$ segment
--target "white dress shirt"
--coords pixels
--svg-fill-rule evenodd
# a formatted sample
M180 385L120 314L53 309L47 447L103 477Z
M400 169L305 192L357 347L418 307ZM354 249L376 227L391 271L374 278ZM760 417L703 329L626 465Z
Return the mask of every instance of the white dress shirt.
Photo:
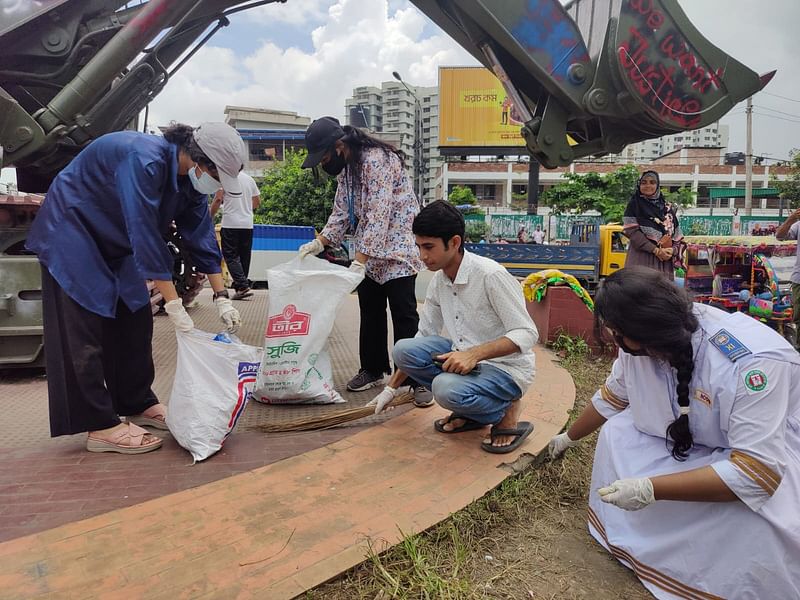
M519 352L483 361L502 369L511 376L524 395L535 376L535 360L532 348L538 340L538 332L527 311L521 285L506 269L492 259L465 252L454 282L441 270L435 273L428 287L425 302L422 308L417 336L443 335L452 341L452 350L461 351L504 337L508 338L519 348Z

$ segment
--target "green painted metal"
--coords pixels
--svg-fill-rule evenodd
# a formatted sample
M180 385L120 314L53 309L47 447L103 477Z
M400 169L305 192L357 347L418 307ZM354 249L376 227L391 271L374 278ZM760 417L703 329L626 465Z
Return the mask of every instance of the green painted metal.
M542 215L492 215L490 225L491 237L498 237L509 240L516 240L520 228L525 228L529 238L537 226L544 227Z
M570 239L573 224L577 221L594 224L602 224L602 219L596 216L576 215L558 215L556 218L555 232L551 231L551 238L562 240L566 240Z
M732 234L732 217L728 216L680 216L679 219L681 229L685 235L712 235L719 236Z
M710 199L731 198L741 198L745 197L745 188L717 187L708 188ZM778 197L779 191L777 188L752 188L752 197L756 198L771 197Z

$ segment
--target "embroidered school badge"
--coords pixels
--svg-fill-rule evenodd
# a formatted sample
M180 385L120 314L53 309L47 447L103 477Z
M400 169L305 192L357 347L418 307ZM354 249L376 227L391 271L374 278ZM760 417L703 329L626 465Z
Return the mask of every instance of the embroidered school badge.
M695 399L705 405L710 409L712 405L712 400L709 394L700 389L695 389Z
M757 391L755 392L763 391L767 386L767 376L762 370L750 370L745 375L744 379L746 387L752 391Z
M735 337L724 329L721 329L710 338L710 342L731 361L733 362L745 355L751 354L751 351Z

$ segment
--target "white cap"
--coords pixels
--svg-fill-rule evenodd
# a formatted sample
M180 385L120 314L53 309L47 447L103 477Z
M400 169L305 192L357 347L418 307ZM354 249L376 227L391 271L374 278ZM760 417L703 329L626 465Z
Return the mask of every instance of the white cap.
M226 193L236 195L242 193L242 189L238 176L247 158L247 148L239 133L233 127L221 122L207 122L199 125L193 132L194 140L202 151L215 165L219 174L221 186Z

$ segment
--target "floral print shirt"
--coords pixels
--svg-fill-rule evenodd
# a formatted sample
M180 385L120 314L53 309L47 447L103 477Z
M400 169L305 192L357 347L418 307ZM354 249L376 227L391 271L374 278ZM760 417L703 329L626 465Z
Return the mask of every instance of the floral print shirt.
M338 184L332 213L321 234L334 245L340 244L347 233L354 233L355 249L369 257L366 266L366 275L380 284L399 278L416 274L422 267L412 230L412 221L419 211L419 205L408 177L399 159L395 154L379 148L369 148L362 151L360 184L358 190L353 190L347 168L337 178Z

